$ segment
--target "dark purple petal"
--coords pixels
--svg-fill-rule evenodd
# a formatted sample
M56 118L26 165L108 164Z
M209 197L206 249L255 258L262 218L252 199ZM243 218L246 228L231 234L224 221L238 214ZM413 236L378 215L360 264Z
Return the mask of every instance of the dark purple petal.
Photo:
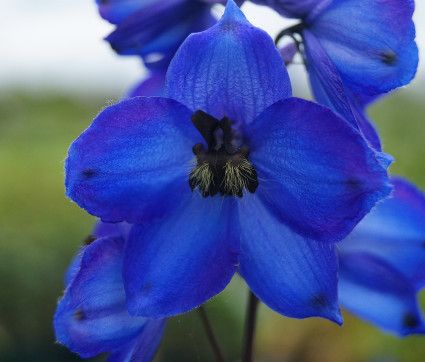
M256 193L274 213L293 230L305 237L321 241L336 242L347 236L358 222L363 218L378 201L388 196L391 190L386 171L380 164L360 133L326 107L302 99L292 98L277 103L267 109L247 128L248 142L251 152L249 159L257 170L259 183Z
M371 255L359 253L345 253L340 255L339 284L339 299L342 305L353 313L378 327L403 336L414 333L425 333L425 327L422 314L419 310L414 288L406 277L384 261Z
M316 316L327 318L342 325L342 319L339 309L337 291L337 283L338 261L334 245L318 242L304 238L292 231L265 208L261 201L253 195L244 202L239 203L239 215L241 226L241 250L240 273L246 281L250 288L258 298L275 311L286 316L296 318L304 318Z
M193 155L191 147L202 139L190 120L191 111L179 103L169 99L159 98L146 98L138 97L121 102L102 111L87 130L71 145L66 163L66 179L67 195L90 213L96 215L106 222L118 222L123 220L141 223L160 218L173 210L191 197L188 181L188 173Z
M127 296L127 306L131 314L157 318L186 312L200 305L224 289L237 269L239 262L239 227L235 215L234 200L230 198L202 198L198 193L194 193L193 198L189 203L162 221L143 226L134 225L125 252L124 279Z
M227 5L225 13L217 25L204 32L192 35L184 42L171 63L167 75L167 82L166 89L168 97L175 99L195 111L202 110L219 119L227 115L231 120L246 123L252 122L257 115L267 107L277 101L291 96L291 89L288 75L283 62L271 38L263 31L252 26L232 0Z

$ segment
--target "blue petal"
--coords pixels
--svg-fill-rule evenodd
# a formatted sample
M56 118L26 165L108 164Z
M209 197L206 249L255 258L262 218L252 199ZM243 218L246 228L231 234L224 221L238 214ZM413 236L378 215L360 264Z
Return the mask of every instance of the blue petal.
M377 131L372 121L368 119L365 113L365 109L360 107L361 106L354 104L352 100L350 103L354 115L360 128L362 133L373 149L379 152L382 150L381 142ZM385 159L389 160L389 164L384 168L386 168L395 160L389 155L384 154L383 155L381 151L381 156Z
M306 63L311 85L315 99L320 103L329 107L340 115L353 126L361 131L364 136L368 141L372 148L379 152L381 151L381 143L377 131L367 118L364 109L365 105L361 103L365 98L354 97L352 91L348 93L335 66L315 36L309 30L304 30L303 34L305 42Z
M54 325L58 341L79 354L83 357L90 357L100 353L118 348L141 332L146 322L146 318L130 316L126 310L125 301L125 293L121 274L124 239L115 237L113 238L100 238L87 247L82 258L81 269L72 281L63 298L57 308L54 320Z
M115 25L136 11L145 7L151 3L159 2L158 0L95 0L99 8L99 12L102 17Z
M295 18L306 19L311 20L321 12L332 0L267 0L250 0L254 3L267 6L273 9L278 12L283 16L291 18Z
M381 203L368 215L359 224L348 238L341 243L341 252L366 252L384 260L405 275L418 289L425 285L425 195L407 180L397 178L391 180L394 187L394 196Z
M180 45L190 33L204 30L213 24L213 19L210 13L210 6L198 1L174 0L168 0L166 1L158 1L146 6L132 14L119 23L115 31L110 34L106 39L115 51L123 55L139 55L144 57L145 62L151 63L148 56L152 54L165 56L169 61Z
M95 238L108 237L106 236L113 237L118 237L122 235L120 231L119 224L111 223L106 223L99 221L94 225L93 235Z
M136 87L129 92L129 97L144 96L164 96L165 92L165 79L166 71L161 69L153 72L149 75L149 77Z
M302 99L291 98L277 103L267 109L247 128L248 144L251 151L250 160L258 172L259 186L256 193L291 229L306 237L317 240L333 242L342 240L378 201L388 196L391 190L386 172L376 159L374 152L370 149L361 135L347 123L327 108Z
M272 40L265 32L252 26L232 0L229 0L224 15L217 25L202 33L192 35L183 43L170 65L167 75L166 91L168 96L179 101L193 110L202 110L219 119L226 116L235 121L250 123L264 109L278 100L287 98L291 96L291 89L288 75L281 57Z
M66 163L66 179L67 195L90 213L96 215L106 222L118 222L123 220L140 223L148 222L174 210L182 202L190 198L190 189L188 185L188 165L193 157L192 146L203 139L190 121L191 111L177 102L162 98L144 98L140 97L124 101L107 108L95 119L90 127L71 145Z
M413 333L425 333L425 327L422 315L419 311L415 295L415 289L403 275L382 260L371 255L359 253L345 253L340 255L339 286L339 297L341 304L351 312L383 329L396 333L402 336Z
M408 84L415 74L418 62L418 50L414 41L415 31L412 19L414 0L390 0L382 1L370 0L364 1L360 7L357 0L335 0L309 25L309 29L315 34L340 73L344 85L366 94L373 94L385 92L400 86Z
M81 263L82 254L84 253L85 247L86 246L81 246L69 265L64 275L64 283L66 288L71 282L80 269Z
M337 280L338 262L334 245L313 241L300 236L292 231L274 217L254 195L249 197L248 201L239 203L239 210L241 226L241 250L240 273L254 293L258 298L275 311L286 316L296 318L304 318L317 316L327 318L342 325L342 318L339 310L337 292Z
M145 226L134 225L126 248L124 268L124 281L126 289L128 310L132 314L155 318L184 313L200 305L224 289L237 269L239 258L239 228L234 219L234 200L229 198L225 199L218 197L205 199L195 192L191 202L162 221Z
M358 124L353 114L347 97L345 91L344 86L337 70L318 40L310 31L304 29L303 34L305 42L306 63L312 89L315 99L320 103L329 107L339 114L355 128L359 128Z
M156 320L148 320L145 325L142 332L133 340L126 345L115 351L111 352L108 358L107 362L150 362L153 358L161 340L165 327L166 319L158 319Z
M65 273L64 278L65 283L65 287L67 287L78 272L80 268L81 264L81 259L84 252L85 248L93 242L98 238L107 237L122 237L122 232L120 231L119 224L105 223L99 221L96 222L92 233L86 237L77 253L72 260Z

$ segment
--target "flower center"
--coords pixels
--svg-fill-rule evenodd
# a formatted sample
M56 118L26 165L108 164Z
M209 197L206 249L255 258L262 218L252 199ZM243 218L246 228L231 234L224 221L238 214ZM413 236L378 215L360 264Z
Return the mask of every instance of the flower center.
M189 184L192 190L198 187L200 192L204 197L213 196L220 192L222 196L232 196L243 197L244 188L253 194L258 186L257 172L251 162L248 161L249 149L245 146L237 147L235 144L235 137L230 120L226 117L219 120L202 111L198 110L191 117L193 123L207 143L208 147L206 150L202 143L198 143L193 146L193 152L197 159L197 164L194 169L190 172L189 179Z

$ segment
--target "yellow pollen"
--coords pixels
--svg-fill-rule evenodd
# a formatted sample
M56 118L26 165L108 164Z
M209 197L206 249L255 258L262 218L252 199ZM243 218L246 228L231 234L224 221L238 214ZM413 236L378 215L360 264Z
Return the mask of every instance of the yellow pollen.
M206 162L205 162L200 165L197 165L190 173L189 179L194 179L198 181L199 188L202 190L208 190L213 182L213 173L208 163Z
M253 167L251 163L243 157L238 165L234 165L231 160L227 161L225 168L225 176L223 181L223 185L227 193L236 197L244 188L247 189L248 185L247 180L253 178L249 177L253 174Z

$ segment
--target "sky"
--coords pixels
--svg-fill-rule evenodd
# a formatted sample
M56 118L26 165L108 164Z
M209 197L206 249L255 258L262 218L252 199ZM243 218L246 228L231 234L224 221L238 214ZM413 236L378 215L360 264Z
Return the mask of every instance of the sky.
M0 14L0 89L25 88L36 91L42 89L59 89L86 93L103 91L124 93L144 76L144 70L138 57L124 57L115 55L106 42L102 40L114 27L99 17L94 0L2 0L2 10ZM242 7L248 19L254 24L266 30L273 36L280 30L291 24L269 9L248 3ZM425 54L425 1L418 0L414 17L417 30L417 41L421 54ZM417 78L409 88L411 93L419 93L425 96L425 67L421 60ZM302 66L295 67L295 77L302 78Z

